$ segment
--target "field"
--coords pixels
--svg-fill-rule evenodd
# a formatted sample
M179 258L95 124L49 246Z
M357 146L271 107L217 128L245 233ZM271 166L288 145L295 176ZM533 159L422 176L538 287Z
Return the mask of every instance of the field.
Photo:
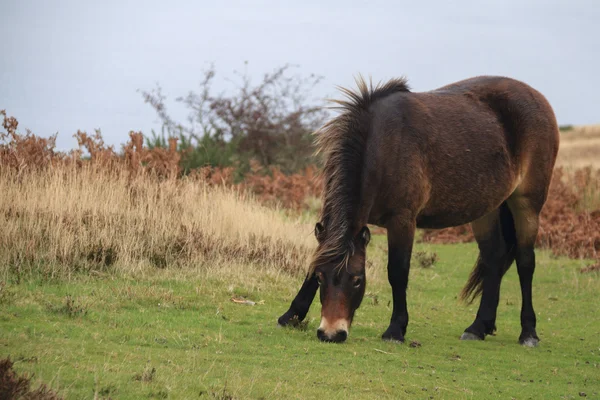
M600 125L586 126L564 131L561 137L561 147L557 163L559 165L575 168L590 166L596 168L600 168Z
M576 398L585 394L590 398L600 397L600 322L596 319L599 276L578 273L585 262L551 258L546 251L540 254L534 296L542 344L533 350L518 345L520 296L516 270L510 270L504 282L498 316L498 334L480 343L458 341L463 329L471 323L477 307L461 305L456 298L476 255L474 245L418 245L419 251L436 251L440 260L428 270L413 265L409 294L411 318L407 344L400 345L379 340L389 320L391 293L386 281L381 236L371 244L368 292L346 344L338 345L318 342L315 333L319 318L317 306L310 311L306 330L276 328L276 318L284 311L301 280L273 270L260 271L250 266L236 266L217 273L203 270L159 271L152 274L120 276L75 277L67 281L48 282L35 280L5 286L2 291L0 355L11 355L18 371L31 373L67 398L314 398L446 398L455 399L496 398ZM257 305L236 304L231 298L253 300Z
M456 300L477 255L475 243L438 244L419 240L414 251L438 258L431 267L414 258L408 295L411 320L405 345L380 341L379 337L389 322L391 291L387 282L385 234L376 234L368 249L367 293L345 344L323 344L315 338L319 317L318 298L301 329L277 328L275 319L285 311L299 286L314 244L312 229L315 217L312 205L299 212L272 206L272 199L287 189L291 208L314 189L301 192L301 178L254 178L246 182L258 191L214 183L227 181L226 174L205 173L180 179L171 178L167 153L152 154L132 144L122 160L100 150L83 166L68 157L47 157L43 145L23 139L0 157L0 216L2 220L0 266L0 359L11 357L15 373L31 375L31 390L43 384L63 398L205 398L209 399L284 398L423 398L427 399L530 398L600 398L600 321L597 317L600 282L598 272L588 268L598 262L593 234L584 230L596 221L597 183L594 173L584 186L575 183L573 188L584 190L555 211L556 215L571 215L570 229L584 229L582 240L568 241L558 232L546 232L548 242L565 244L538 252L533 294L541 345L533 349L518 346L520 291L514 266L503 282L498 318L498 333L482 342L462 342L457 339L474 317L477 307ZM585 165L574 148L593 148L596 129L565 131L563 143L590 140L591 145L567 144L559 159L569 183L571 171L597 161L591 153ZM37 161L27 163L19 156L19 147ZM0 392L7 389L7 379L0 377ZM581 256L567 259L562 253Z

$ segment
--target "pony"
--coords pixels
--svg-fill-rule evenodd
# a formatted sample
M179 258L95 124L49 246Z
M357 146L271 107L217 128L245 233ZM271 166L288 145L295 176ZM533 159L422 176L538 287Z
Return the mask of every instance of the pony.
M470 223L479 251L475 266L461 294L462 299L471 302L481 294L480 306L474 321L461 336L461 340L481 340L496 331L496 316L502 277L515 260L522 294L520 344L533 347L539 343L532 299L532 284L535 267L535 244L538 231L540 212L546 200L559 146L559 131L554 111L545 97L524 82L501 76L479 76L452 83L431 91L413 92L403 77L372 87L360 76L356 79L358 90L339 88L346 98L334 101L341 112L315 132L316 153L324 158L322 173L324 181L322 209L314 231L318 243L305 279L289 308L278 320L279 326L291 325L304 319L319 288L322 307L317 337L322 341L341 342L346 340L356 310L360 306L366 287L365 263L370 234L368 224L386 228L388 251L387 271L393 297L393 309L389 325L381 338L404 342L409 320L406 294L414 236L417 228L438 229Z

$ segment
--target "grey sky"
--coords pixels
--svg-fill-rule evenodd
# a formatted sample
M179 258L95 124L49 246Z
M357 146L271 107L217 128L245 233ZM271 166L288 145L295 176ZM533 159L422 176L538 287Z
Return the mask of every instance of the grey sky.
M352 85L354 75L360 73L377 81L405 74L414 91L429 90L453 81L480 74L500 74L524 80L546 95L555 109L559 123L587 124L600 122L600 22L600 4L597 0L393 1L209 1L90 1L0 0L0 35L3 39L0 61L0 106L19 119L21 126L43 136L58 132L58 148L65 149L76 146L72 135L78 130L101 129L106 142L116 145L125 142L130 129L147 132L159 126L154 113L142 100L137 89L152 89L157 81L171 99L197 87L203 69L213 61L219 78L232 76L231 71L243 69L245 60L249 61L248 72L259 79L262 74L286 63L299 64L298 73L314 73L326 77L314 93L317 98L335 95L334 85ZM175 115L184 117L185 111L168 102Z

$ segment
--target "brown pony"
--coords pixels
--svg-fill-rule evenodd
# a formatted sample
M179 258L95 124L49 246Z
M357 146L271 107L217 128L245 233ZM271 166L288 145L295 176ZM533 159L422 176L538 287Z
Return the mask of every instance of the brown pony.
M537 238L540 211L545 203L559 145L559 133L554 112L544 96L524 83L504 77L484 76L460 81L429 92L411 92L405 79L396 79L374 88L359 77L357 92L341 88L349 100L336 102L343 112L317 132L316 147L324 156L324 188L322 214L314 229L318 245L305 281L289 309L278 321L281 326L304 320L319 286L323 312L317 335L322 341L344 342L355 312L362 300L366 286L365 265L366 249L370 236L367 224L386 227L388 240L388 278L393 292L393 310L389 327L382 335L383 339L404 341L408 322L406 294L415 228L444 228L470 223L479 248L479 257L461 296L471 301L481 293L481 303L475 320L460 337L465 340L481 340L496 330L496 313L502 276L516 259L522 295L520 344L537 346L536 318L532 304L532 282L535 266L534 244Z

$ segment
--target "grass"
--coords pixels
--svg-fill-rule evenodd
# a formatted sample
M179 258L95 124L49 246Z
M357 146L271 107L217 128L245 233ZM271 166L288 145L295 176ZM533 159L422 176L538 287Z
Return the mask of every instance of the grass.
M125 273L151 271L157 268L197 266L201 264L211 267L227 265L231 260L278 267L292 273L300 273L298 266L311 254L313 225L308 225L289 215L284 223L282 217L283 211L265 207L248 194L222 187L210 187L199 178L162 180L152 176L131 177L126 169L105 170L91 165L77 169L67 166L58 166L47 170L22 172L0 168L0 221L3 226L0 232L0 280L11 273L26 274L33 272L53 277L64 276L80 271L99 273L109 271Z
M417 245L415 250L438 256L428 269L413 265L409 290L410 325L406 344L383 342L379 338L389 322L391 293L386 277L384 237L376 236L369 246L368 290L346 343L340 345L321 343L316 339L320 308L317 299L308 316L306 330L276 327L276 318L286 310L302 279L271 268L260 268L247 264L232 264L226 269L156 269L152 272L108 273L95 276L76 274L67 279L8 279L0 289L0 357L11 356L19 373L30 373L68 399L91 398L205 398L209 399L284 398L423 398L427 399L532 398L596 398L600 396L600 323L597 305L600 282L598 273L582 274L578 271L586 262L550 257L548 252L539 252L534 287L534 304L538 317L539 348L531 349L518 346L520 301L518 278L513 266L503 283L496 334L482 342L462 342L457 339L474 317L476 305L464 306L456 298L476 257L476 245ZM233 303L232 297L256 301L255 306Z
M574 168L592 167L594 169L600 169L600 157L597 155L600 154L600 125L590 125L586 126L573 126L569 129L561 129L561 140L557 163L558 166L566 166Z

